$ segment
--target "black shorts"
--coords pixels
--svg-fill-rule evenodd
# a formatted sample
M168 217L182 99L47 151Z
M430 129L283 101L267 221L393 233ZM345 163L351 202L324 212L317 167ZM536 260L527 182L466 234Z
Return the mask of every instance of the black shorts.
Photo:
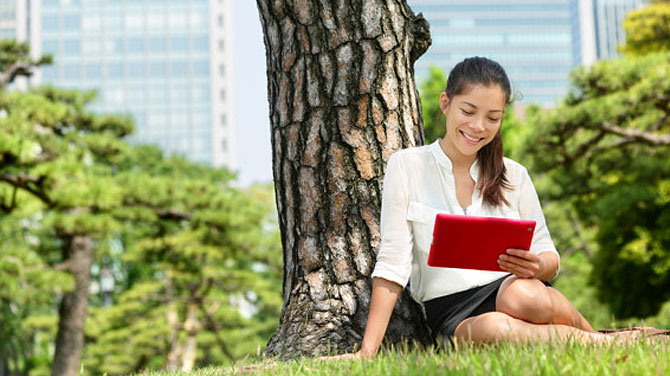
M447 342L453 345L452 338L458 325L464 320L484 313L496 311L496 297L501 284L510 275L506 275L488 284L445 296L440 297L424 302L424 306L427 318L427 324L431 329L433 338L441 345L446 345ZM544 282L545 285L550 286L550 283Z
M488 312L492 312L496 310L496 301L497 293L501 284L510 275L507 275L485 285L448 295L429 300L424 302L428 325L431 329L433 337L439 344L446 345L447 342L451 343L457 326L465 319Z

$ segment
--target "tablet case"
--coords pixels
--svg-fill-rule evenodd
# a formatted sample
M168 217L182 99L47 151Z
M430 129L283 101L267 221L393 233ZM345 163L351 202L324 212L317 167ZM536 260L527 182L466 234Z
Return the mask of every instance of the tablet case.
M433 240L427 262L429 266L497 271L502 271L497 262L498 256L510 248L529 250L534 232L536 221L491 217L482 217L446 214L437 214L433 234Z

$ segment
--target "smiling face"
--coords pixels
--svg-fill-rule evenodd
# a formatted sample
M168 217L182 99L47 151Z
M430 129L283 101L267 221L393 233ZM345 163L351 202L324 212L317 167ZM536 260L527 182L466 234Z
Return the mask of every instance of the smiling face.
M440 98L440 106L442 111L446 116L446 135L440 142L444 151L452 160L475 159L478 151L493 140L500 127L504 109L506 102L503 90L497 85L486 86L480 85L472 85L462 93L449 98L443 92Z

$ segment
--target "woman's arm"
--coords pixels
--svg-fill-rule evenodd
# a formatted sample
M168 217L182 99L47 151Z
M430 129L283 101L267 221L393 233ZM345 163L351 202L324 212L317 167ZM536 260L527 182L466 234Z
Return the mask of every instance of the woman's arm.
M319 358L318 360L334 360L356 358L369 358L375 356L384 337L394 306L403 288L401 285L383 278L375 277L373 283L372 294L367 323L361 347L361 349L355 353L350 353L333 356L327 356Z
M372 294L367 323L361 348L356 355L360 357L371 357L375 355L381 343L386 331L390 317L396 302L403 288L401 285L382 278L374 278L373 283Z

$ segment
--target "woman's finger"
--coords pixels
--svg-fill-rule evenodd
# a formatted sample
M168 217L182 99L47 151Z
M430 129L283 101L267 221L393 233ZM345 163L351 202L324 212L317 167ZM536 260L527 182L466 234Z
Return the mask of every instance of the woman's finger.
M513 274L518 277L526 278L530 278L534 276L534 272L530 269L522 267L516 264L501 260L497 260L502 270L509 272Z
M514 256L525 259L531 261L535 261L539 262L540 258L537 254L530 252L526 250L516 249L511 248L506 250L506 254L513 256Z
M521 268L529 269L534 273L539 270L539 261L533 261L525 259L510 255L503 254L499 256L499 260L507 262L511 264L514 264Z

